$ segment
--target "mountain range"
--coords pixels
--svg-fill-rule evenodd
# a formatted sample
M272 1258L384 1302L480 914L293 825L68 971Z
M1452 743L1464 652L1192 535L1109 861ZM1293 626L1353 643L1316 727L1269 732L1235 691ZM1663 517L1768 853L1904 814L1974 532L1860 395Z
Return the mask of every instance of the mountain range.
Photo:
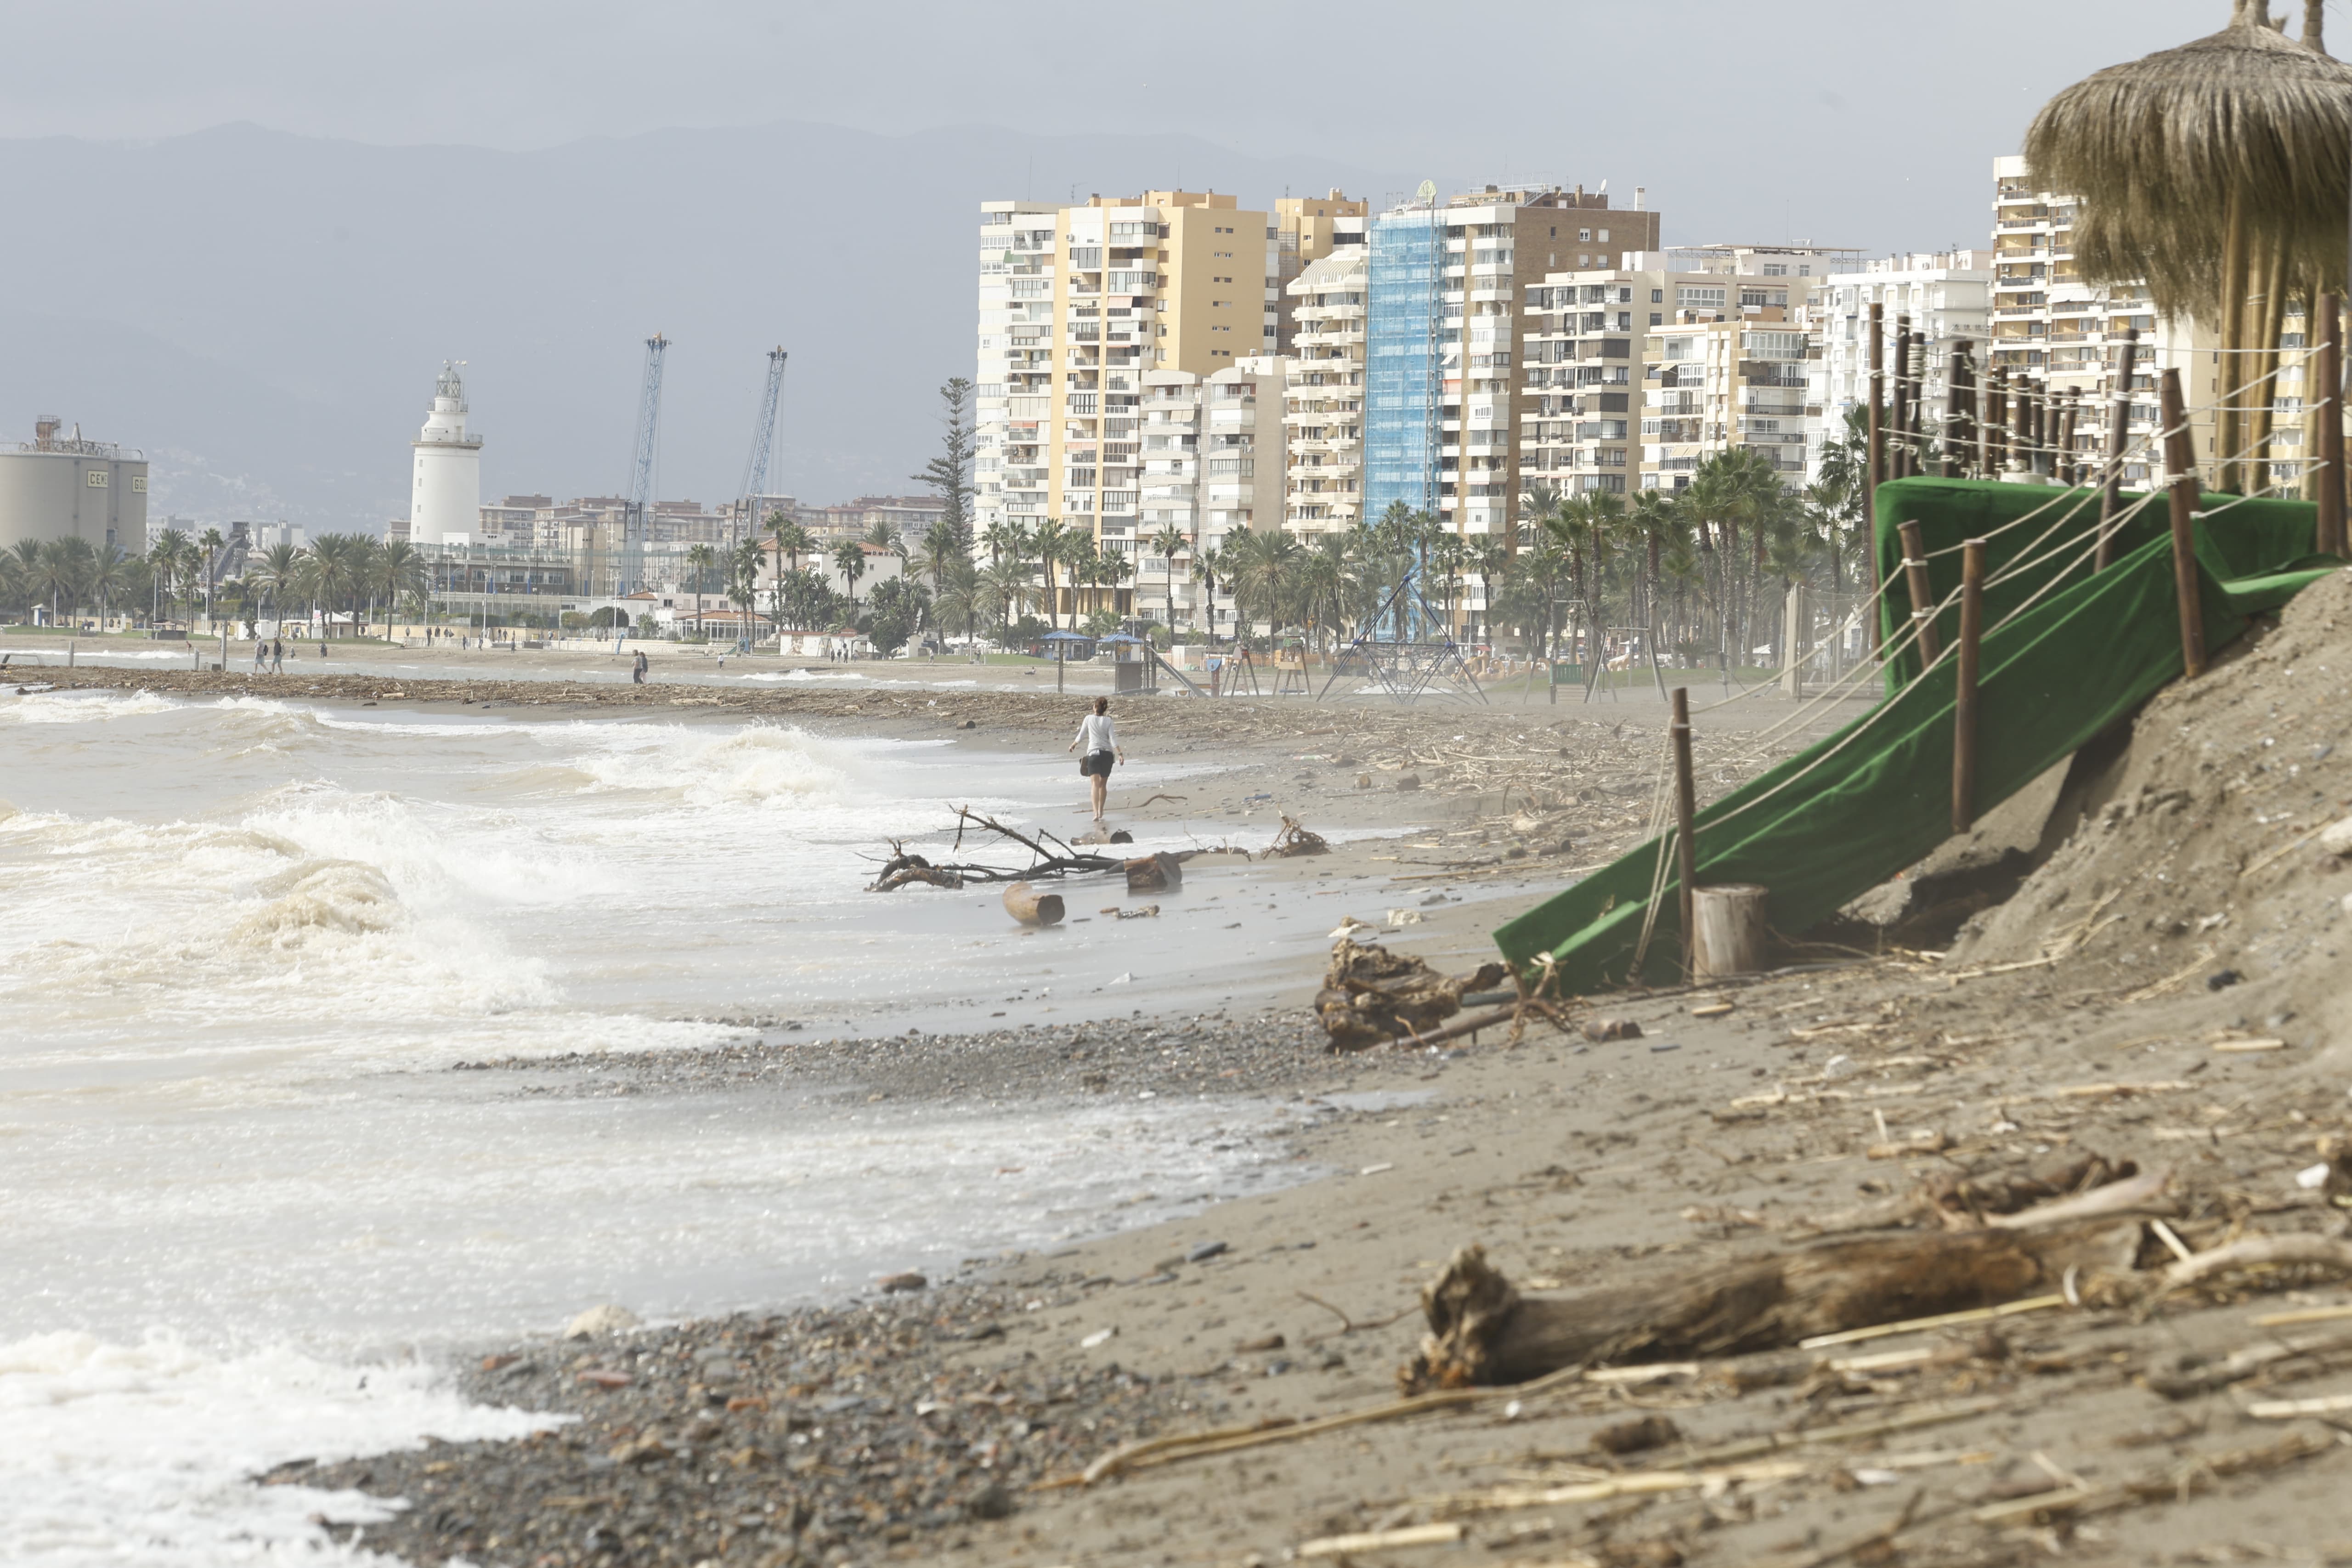
M407 508L408 452L443 359L466 361L472 425L484 435L483 493L613 494L628 476L646 337L668 337L656 484L659 498L725 501L740 483L771 345L791 352L770 488L817 501L906 490L936 441L939 384L973 372L978 203L1005 197L1062 198L1170 185L1235 192L1245 207L1335 186L1385 205L1423 178L1307 157L1259 159L1186 136L1045 136L980 126L888 135L785 121L752 128L667 131L517 153L461 146L382 146L236 124L135 145L60 138L0 141L0 168L15 195L16 242L0 248L0 439L29 439L34 416L47 412L149 456L152 510L207 521L284 518L316 529L375 529Z

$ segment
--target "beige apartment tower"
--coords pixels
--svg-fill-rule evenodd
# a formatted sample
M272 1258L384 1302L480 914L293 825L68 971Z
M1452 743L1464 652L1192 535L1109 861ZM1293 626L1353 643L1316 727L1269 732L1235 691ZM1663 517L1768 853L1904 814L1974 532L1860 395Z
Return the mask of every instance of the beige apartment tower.
M1147 373L1181 372L1204 380L1276 350L1281 335L1281 279L1328 248L1362 208L1340 195L1286 202L1277 213L1240 208L1234 196L1204 192L1150 191L1127 198L1094 197L1077 205L1006 202L983 203L980 248L975 473L977 526L1034 525L1049 517L1090 531L1102 550L1135 556L1142 527L1141 406Z

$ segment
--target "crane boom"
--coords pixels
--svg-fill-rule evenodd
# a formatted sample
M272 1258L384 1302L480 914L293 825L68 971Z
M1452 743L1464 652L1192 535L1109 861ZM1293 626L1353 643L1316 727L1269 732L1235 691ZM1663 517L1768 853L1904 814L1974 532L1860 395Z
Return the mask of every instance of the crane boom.
M651 502L664 359L669 340L658 332L644 341L646 352L636 422L635 452L627 491L627 511L625 519L622 556L618 575L618 590L625 595L641 586L643 550L646 540L646 510Z
M740 493L748 500L765 493L787 353L780 345L768 353L768 372L761 410L753 434L753 439Z

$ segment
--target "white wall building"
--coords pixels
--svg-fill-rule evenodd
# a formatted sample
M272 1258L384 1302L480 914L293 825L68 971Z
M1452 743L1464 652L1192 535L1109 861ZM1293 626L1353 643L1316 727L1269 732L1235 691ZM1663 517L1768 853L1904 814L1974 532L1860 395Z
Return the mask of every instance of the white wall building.
M1365 339L1367 318L1367 248L1360 244L1340 247L1307 266L1286 289L1292 304L1293 339L1286 397L1289 492L1285 504L1285 527L1295 533L1315 533L1352 529L1361 521Z
M1906 254L1866 261L1860 269L1832 273L1814 292L1822 357L1813 363L1808 402L1820 411L1808 424L1808 481L1818 479L1822 447L1843 436L1847 411L1869 403L1869 314L1873 303L1880 306L1890 389L1897 324L1906 318L1912 333L1927 342L1921 403L1924 429L1941 432L1948 411L1949 371L1954 349L1968 343L1980 387L1990 365L1990 315L1995 258L1988 248Z
M445 362L431 411L417 438L412 442L414 459L408 538L414 543L425 545L469 542L478 526L480 508L479 458L482 437L467 433L466 399L459 370L463 362Z
M1286 455L1283 418L1286 377L1295 362L1280 356L1255 355L1204 376L1183 371L1150 371L1142 375L1140 528L1130 584L1137 613L1185 626L1205 626L1206 589L1189 575L1202 551L1220 550L1234 529L1266 531L1282 527ZM1175 562L1171 611L1170 560L1156 542L1171 528L1186 536L1185 553ZM1233 612L1222 584L1216 597L1216 624L1219 637L1233 636Z

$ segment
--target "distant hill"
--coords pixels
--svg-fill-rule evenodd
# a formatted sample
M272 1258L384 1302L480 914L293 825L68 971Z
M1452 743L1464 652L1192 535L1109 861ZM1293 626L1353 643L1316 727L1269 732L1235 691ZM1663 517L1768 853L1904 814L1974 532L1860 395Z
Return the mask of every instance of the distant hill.
M1235 192L1247 205L1338 185L1381 203L1443 172L1376 173L1313 158L1255 159L1186 137L1043 137L983 127L884 136L812 124L670 132L517 153L455 146L382 147L232 125L149 144L120 145L64 139L0 141L14 217L0 269L0 439L28 439L35 414L55 412L96 437L146 448L153 466L153 508L206 519L284 516L317 527L375 527L406 508L407 442L422 420L441 358L466 359L474 424L485 434L484 494L609 492L625 479L644 337L669 335L658 489L663 497L724 500L739 482L770 345L792 351L773 486L816 500L912 488L907 477L929 455L936 385L973 367L977 204L991 197L1067 197L1176 184Z

